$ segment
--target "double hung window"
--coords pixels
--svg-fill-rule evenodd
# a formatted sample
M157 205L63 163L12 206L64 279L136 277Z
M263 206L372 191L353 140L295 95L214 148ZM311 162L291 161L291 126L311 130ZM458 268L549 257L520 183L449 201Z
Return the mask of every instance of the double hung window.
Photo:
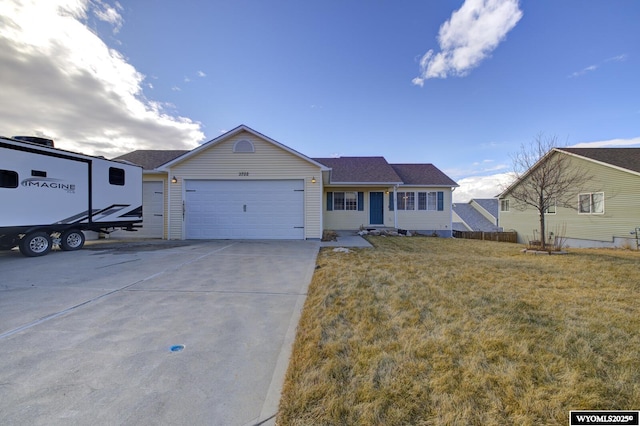
M333 192L333 210L357 210L358 202L357 192Z
M397 192L397 210L415 210L415 192Z

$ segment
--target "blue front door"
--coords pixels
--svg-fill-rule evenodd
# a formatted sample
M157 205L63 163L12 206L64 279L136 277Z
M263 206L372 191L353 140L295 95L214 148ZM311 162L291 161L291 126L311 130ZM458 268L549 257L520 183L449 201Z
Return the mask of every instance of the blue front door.
M384 201L384 192L370 192L370 225L381 225L384 223L383 219L384 211L383 213Z

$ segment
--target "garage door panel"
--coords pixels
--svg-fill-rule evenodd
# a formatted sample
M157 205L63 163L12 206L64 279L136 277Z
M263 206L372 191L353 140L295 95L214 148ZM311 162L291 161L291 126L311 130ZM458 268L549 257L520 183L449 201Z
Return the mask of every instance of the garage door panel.
M217 239L304 239L304 197L302 180L276 180L274 181L186 181L185 201L186 205L186 238Z

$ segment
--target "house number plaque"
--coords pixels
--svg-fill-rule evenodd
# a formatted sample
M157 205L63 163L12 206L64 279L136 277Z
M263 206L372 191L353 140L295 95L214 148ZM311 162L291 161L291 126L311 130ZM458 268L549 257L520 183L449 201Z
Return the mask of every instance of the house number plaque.
M240 173L239 171L239 176L249 176L249 172L247 171L241 171Z

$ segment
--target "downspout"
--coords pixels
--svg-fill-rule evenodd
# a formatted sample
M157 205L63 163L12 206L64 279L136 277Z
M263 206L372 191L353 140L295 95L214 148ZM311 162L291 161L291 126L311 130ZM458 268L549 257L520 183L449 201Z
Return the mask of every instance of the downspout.
M166 183L167 181L167 201L166 205L167 219L167 240L171 240L171 184L171 175L170 168L167 172Z
M453 223L452 219L453 211L453 192L454 192L456 188L452 186L451 191L451 199L449 204L450 210L450 215L449 228L450 236L453 237Z
M394 185L394 226L397 230L399 227L398 228L397 204L397 192L398 184Z

